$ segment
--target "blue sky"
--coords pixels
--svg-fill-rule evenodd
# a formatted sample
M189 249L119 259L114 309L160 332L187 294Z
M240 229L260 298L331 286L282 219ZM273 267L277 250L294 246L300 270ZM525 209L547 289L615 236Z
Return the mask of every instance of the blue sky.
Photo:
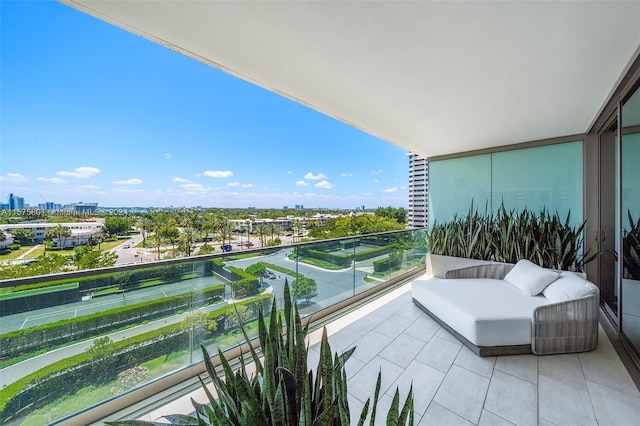
M1 26L0 125L0 199L6 203L9 192L23 197L31 207L46 200L64 204L72 202L97 202L102 206L136 206L273 207L292 206L344 208L388 206L407 207L408 162L405 150L300 105L55 2L15 2L1 0L0 5Z

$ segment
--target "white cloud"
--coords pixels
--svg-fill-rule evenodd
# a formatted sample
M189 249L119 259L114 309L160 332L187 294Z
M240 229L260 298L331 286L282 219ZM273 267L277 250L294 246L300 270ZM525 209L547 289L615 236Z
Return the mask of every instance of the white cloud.
M54 183L58 184L62 183L66 183L67 182L59 178L54 178L56 177L50 178L38 177L39 182L40 181Z
M180 186L188 190L195 191L207 191L207 187L206 189L202 184L194 183L186 183Z
M133 178L129 179L116 181L113 181L113 183L121 185L138 185L143 183L143 180L135 178Z
M374 184L375 183L379 183L380 182L379 179L373 179Z
M234 187L249 188L253 187L253 184L242 184L239 182L231 182L227 184L227 186Z
M6 176L0 176L0 181L13 182L25 182L29 181L29 178L21 174L17 173L7 173Z
M292 171L287 171L287 174L292 174Z
M382 192L386 193L390 193L397 192L398 190L398 188L394 186L395 187L386 188L381 191Z
M164 156L166 159L171 159L171 154L169 153L165 153Z
M96 185L80 185L82 186L78 186L78 188L83 189L94 190L101 189L101 187Z
M298 186L308 186L308 185L304 180L300 180L295 183Z
M341 177L349 177L354 176L350 173L343 173L342 172Z
M216 171L208 170L202 173L204 174L202 175L214 178L226 178L232 176L233 176L233 174L230 170L224 171Z
M383 171L381 170L371 170L371 174L372 176L377 175L383 173Z
M171 180L175 182L185 183L189 183L190 181L186 179L178 177L176 177Z
M327 176L321 173L317 174L319 175L315 175L311 172L308 172L304 177L304 179L315 180L327 179Z
M70 177L83 179L91 177L100 173L101 171L100 169L93 167L84 166L76 168L73 172L65 171L58 171L56 174L63 176L67 176Z
M318 188L326 189L330 189L334 186L332 184L325 180L322 181L317 183L314 186Z

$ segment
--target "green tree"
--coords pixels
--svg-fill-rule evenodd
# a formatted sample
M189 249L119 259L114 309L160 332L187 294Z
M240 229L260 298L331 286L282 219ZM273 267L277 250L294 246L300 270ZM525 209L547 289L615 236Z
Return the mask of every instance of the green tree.
M298 279L294 280L292 284L293 295L296 300L304 300L308 304L310 300L318 295L318 288L317 284L315 280L304 276L299 276Z
M259 223L255 228L255 232L259 239L261 244L261 247L264 247L265 243L265 238L268 233L267 226L263 223Z
M107 216L105 220L103 227L104 231L110 235L122 235L128 233L131 228L132 223L131 219L125 217L119 216Z
M45 239L51 241L57 239L58 243L58 247L65 247L66 240L71 236L71 231L69 228L65 227L59 224L55 227L51 228L45 232Z
M199 248L198 253L200 255L204 255L213 253L215 250L215 248L211 245L207 243L205 243Z
M173 248L175 248L175 243L179 240L180 236L180 232L176 226L169 224L171 225L166 225L157 230L156 233L162 240L167 241L171 243Z
M2 242L6 241L6 236L3 230L0 229L0 242Z
M396 220L399 224L406 224L407 211L403 207L397 208L389 206L387 207L378 207L375 211L375 215L381 217L385 217Z
M180 234L179 241L179 246L181 250L187 257L191 256L192 250L197 240L198 232L196 228L190 226L182 230L184 231Z
M88 245L81 247L74 248L73 263L78 270L91 269L113 266L116 264L118 257L116 253L105 251L103 252Z
M92 359L92 374L95 379L102 379L107 378L114 374L115 359L116 345L109 337L105 336L94 340L91 346L86 351L90 359Z
M22 245L26 245L32 242L35 235L32 229L16 228L11 231L11 234L15 240L16 240ZM5 240L0 240L3 241Z
M258 278L263 278L267 276L267 270L265 266L262 262L257 262L245 268L245 272L246 272Z
M193 333L192 336L192 342L198 344L212 334L217 330L217 321L210 321L206 313L199 311L195 311L190 315L186 316L182 323L182 328Z
M151 216L146 215L139 218L137 222L137 226L140 230L142 234L143 238L143 247L147 247L146 242L150 232L152 231L154 223Z

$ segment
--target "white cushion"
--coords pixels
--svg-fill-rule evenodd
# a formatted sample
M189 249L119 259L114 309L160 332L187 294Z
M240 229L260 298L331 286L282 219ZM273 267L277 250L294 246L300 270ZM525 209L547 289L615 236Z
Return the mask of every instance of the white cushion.
M524 259L517 262L513 269L505 276L504 280L511 284L523 293L530 296L535 296L541 293L545 288L559 277L558 273L548 269L543 268L527 260Z
M530 344L533 312L535 308L551 303L543 296L531 297L525 295L510 284L502 280L490 279L434 279L415 280L412 284L412 294L414 299L445 323L476 346L505 346Z
M560 274L560 278L555 281L543 290L543 295L552 303L557 303L576 299L587 296L596 292L596 288L585 279L571 272L565 271Z

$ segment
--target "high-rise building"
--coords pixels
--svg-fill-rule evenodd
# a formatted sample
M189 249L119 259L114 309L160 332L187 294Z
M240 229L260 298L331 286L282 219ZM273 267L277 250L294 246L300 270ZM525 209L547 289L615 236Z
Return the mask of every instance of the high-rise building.
M16 198L13 193L10 193L8 198L9 210L15 210L16 208Z
M411 152L406 154L409 159L409 204L407 222L407 227L427 227L428 223L428 163L427 159Z

